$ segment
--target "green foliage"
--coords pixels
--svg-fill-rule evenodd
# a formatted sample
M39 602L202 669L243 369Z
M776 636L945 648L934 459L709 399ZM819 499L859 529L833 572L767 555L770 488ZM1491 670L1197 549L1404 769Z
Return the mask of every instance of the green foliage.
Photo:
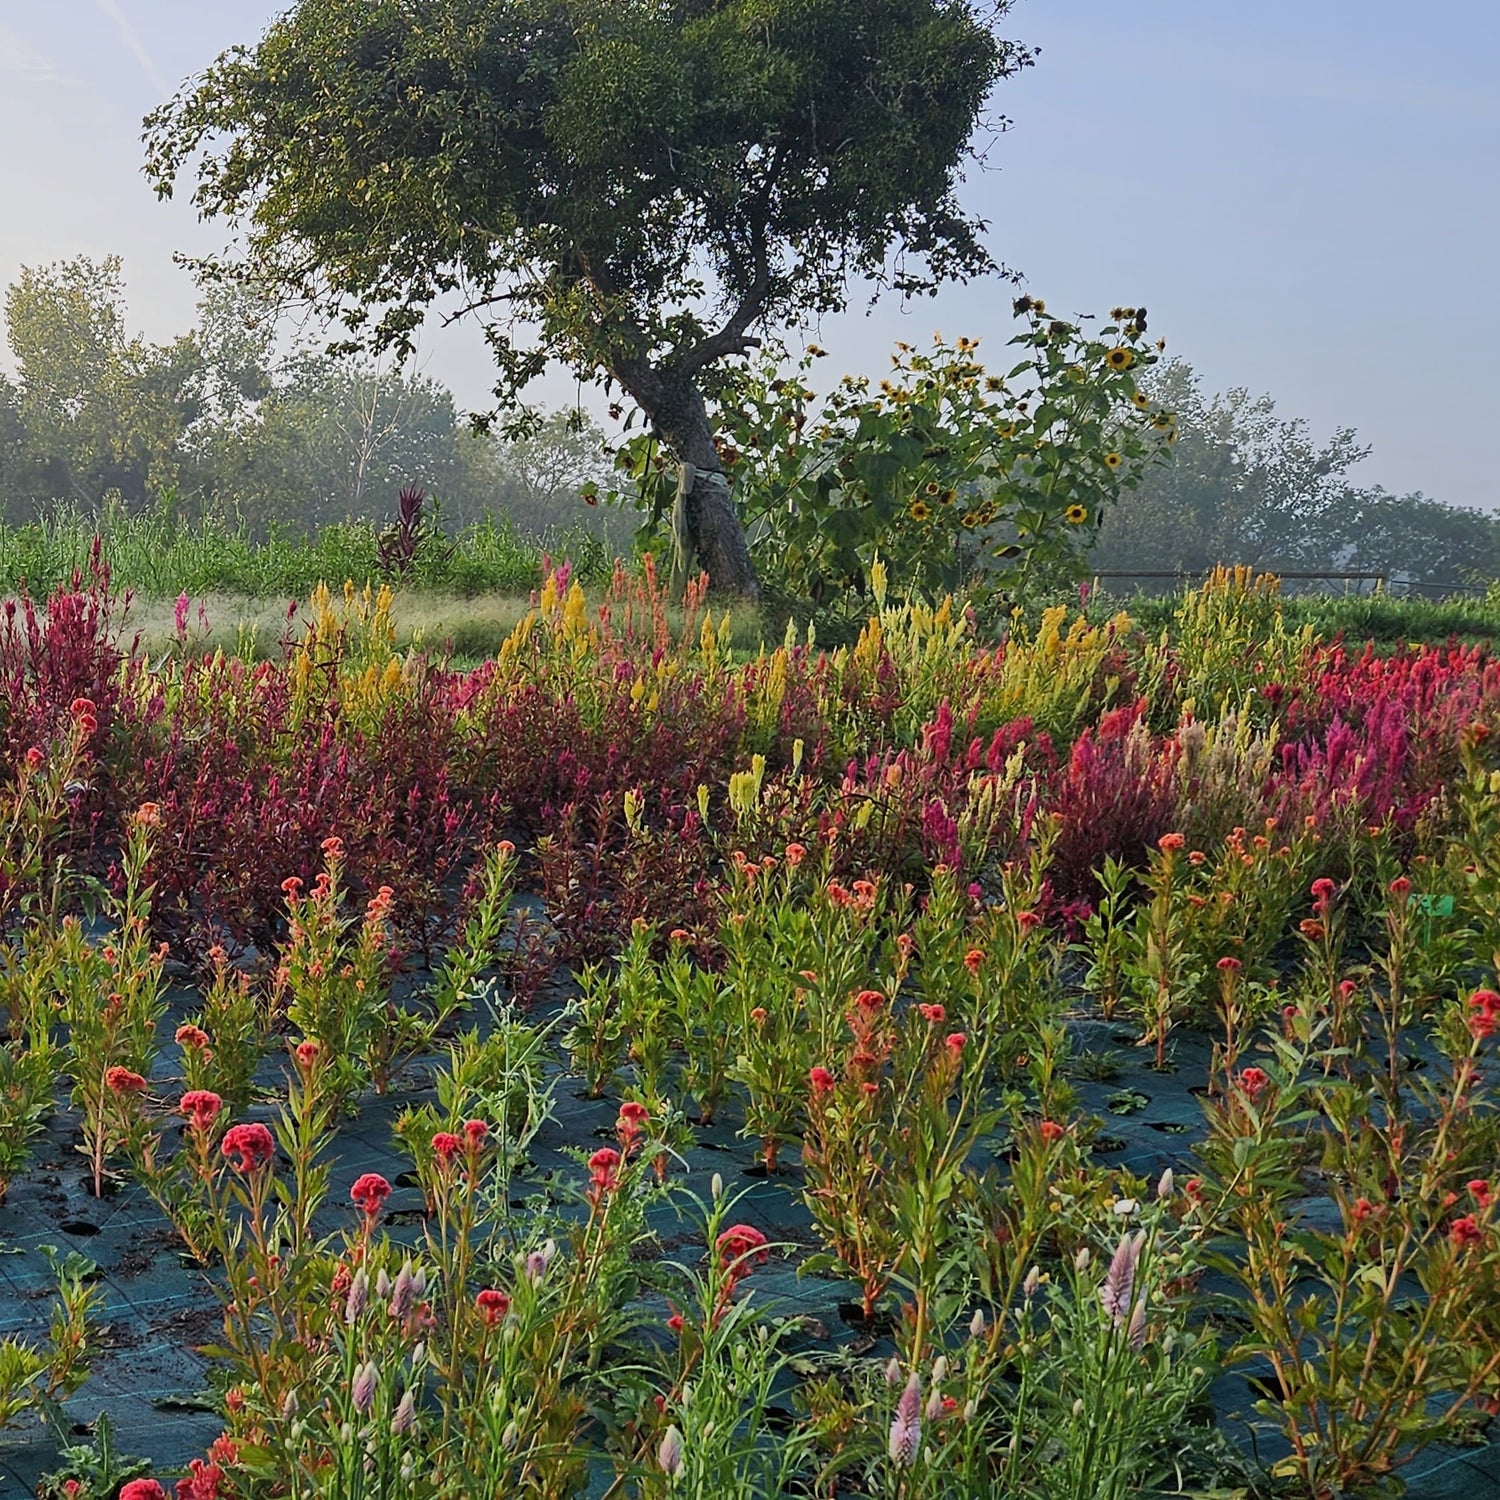
M243 224L249 256L267 282L305 293L387 347L406 344L433 300L459 287L475 302L503 300L542 334L531 347L495 330L490 337L504 380L515 388L559 355L590 376L664 349L683 356L706 336L691 305L710 284L757 317L782 317L841 306L850 274L883 273L893 250L908 252L889 279L904 291L991 267L977 228L954 199L955 172L991 87L1030 59L990 27L1007 3L977 9L949 0L876 0L852 24L844 0L725 0L672 8L591 0L448 0L421 9L355 0L305 0L274 21L256 47L234 49L148 121L148 173L163 196L204 145L193 202L205 213Z
M381 526L370 520L324 526L313 537L279 527L268 540L257 539L242 519L229 519L211 511L194 518L176 509L169 495L147 512L133 515L114 503L95 516L81 509L61 508L38 520L0 529L0 592L17 593L23 584L38 597L67 582L75 570L86 570L95 535L100 536L114 586L141 599L174 599L179 595L229 594L254 599L306 599L320 582L364 584L381 580L377 549ZM458 530L449 548L430 548L404 582L407 588L434 589L465 596L497 591L526 592L541 583L543 553L574 560L575 574L589 580L609 577L612 558L601 540L583 531L552 531L533 538L519 533L508 518L485 517Z
M793 599L858 609L878 555L893 586L935 596L962 589L977 599L998 588L1023 593L1077 579L1100 524L1122 492L1135 487L1176 436L1173 417L1140 394L1136 374L1156 361L1134 309L1115 309L1116 320L1092 334L1079 323L1050 319L1042 303L1025 297L1016 304L1027 325L1009 341L1021 357L1006 375L989 374L978 359L978 340L936 341L929 353L898 344L891 375L872 390L868 378L847 376L820 406L805 381L819 350L813 345L792 375L783 374L772 356L726 382L721 395L722 455L734 480L760 572L767 585ZM671 509L674 488L651 437L641 434L623 448L620 463L637 485L628 498L649 511L647 536Z

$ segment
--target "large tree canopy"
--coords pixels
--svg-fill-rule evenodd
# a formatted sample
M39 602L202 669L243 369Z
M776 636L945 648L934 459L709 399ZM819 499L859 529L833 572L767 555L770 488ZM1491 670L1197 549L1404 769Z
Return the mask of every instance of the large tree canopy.
M1012 0L356 0L301 0L254 47L232 50L147 121L148 173L164 196L195 157L197 206L244 229L244 261L261 281L340 317L357 341L385 348L406 344L433 304L484 314L501 374L496 394L508 401L553 358L626 388L685 466L680 538L697 552L717 588L754 592L754 578L717 455L702 393L709 366L754 344L753 329L840 307L857 277L912 293L994 269L977 224L956 202L956 179L995 82L1029 63L1032 55L994 30Z

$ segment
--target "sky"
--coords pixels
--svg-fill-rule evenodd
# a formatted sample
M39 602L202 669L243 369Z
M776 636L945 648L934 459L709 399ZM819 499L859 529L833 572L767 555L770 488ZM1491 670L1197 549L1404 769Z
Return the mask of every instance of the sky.
M1358 479L1462 505L1496 507L1497 254L1500 225L1500 4L1475 0L1017 0L1004 28L1041 52L1035 68L1001 85L994 102L1014 123L962 185L963 202L989 223L989 248L1057 313L1106 312L1113 304L1147 305L1152 330L1195 367L1209 391L1241 386L1274 395L1281 416L1306 418L1315 437L1349 425L1374 448ZM123 255L133 326L162 340L190 326L197 290L171 256L217 247L224 229L197 224L185 191L161 204L141 177L140 117L230 44L254 41L280 6L260 0L0 0L0 284L22 267L83 253ZM995 364L1011 331L1011 285L991 279L907 306L854 296L852 310L810 331L830 353L826 375L884 369L894 340L979 336ZM467 406L483 405L491 382L478 333L451 328L423 335L422 364ZM555 402L572 399L572 383L558 377L539 393Z

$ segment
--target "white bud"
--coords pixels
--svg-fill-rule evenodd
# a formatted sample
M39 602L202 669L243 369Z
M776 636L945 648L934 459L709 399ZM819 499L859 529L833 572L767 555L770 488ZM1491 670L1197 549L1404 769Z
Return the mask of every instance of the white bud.
M899 1360L893 1355L885 1368L885 1377L887 1384L893 1386L902 1383L902 1373Z
M983 1337L988 1327L982 1310L976 1310L970 1323L969 1328L971 1338L977 1339Z
M1174 1189L1174 1175L1172 1167L1168 1167L1163 1172L1158 1182L1156 1192L1159 1200L1165 1200L1171 1197Z
M681 1432L675 1425L670 1425L667 1429L661 1441L657 1454L659 1466L674 1481L680 1474L683 1467L683 1440Z
M714 1201L718 1201L722 1197L723 1191L723 1180L720 1173L716 1172L712 1175L711 1184L711 1196Z
M931 1379L934 1384L939 1384L945 1379L948 1372L948 1361L946 1355L941 1355L935 1361L932 1370Z
M1112 1207L1112 1212L1118 1217L1129 1217L1137 1213L1139 1205L1135 1199L1123 1198L1115 1201Z
M1084 1403L1081 1397L1075 1399L1072 1408L1072 1414L1075 1418L1081 1415L1084 1410Z
M1083 1246L1076 1254L1074 1260L1075 1269L1081 1272L1087 1269L1091 1260L1091 1254L1088 1246Z

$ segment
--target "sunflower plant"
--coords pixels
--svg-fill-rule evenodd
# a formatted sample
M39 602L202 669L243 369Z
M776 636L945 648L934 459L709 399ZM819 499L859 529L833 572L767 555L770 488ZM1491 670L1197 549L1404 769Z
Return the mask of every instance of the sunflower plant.
M1004 375L990 370L979 359L979 339L936 337L927 351L900 342L885 380L848 375L821 400L808 381L824 351L811 344L790 375L774 351L727 375L719 391L720 455L736 486L762 578L774 591L833 610L862 599L877 554L894 586L933 597L952 592L1021 594L1076 579L1105 512L1167 451L1176 436L1175 419L1138 388L1137 377L1160 353L1146 338L1144 310L1117 307L1105 327L1051 318L1041 300L1022 296L1014 306L1025 327L1010 340L1019 357ZM616 460L634 489L614 496L648 512L641 539L648 544L672 511L675 495L664 458L644 434L627 443Z

